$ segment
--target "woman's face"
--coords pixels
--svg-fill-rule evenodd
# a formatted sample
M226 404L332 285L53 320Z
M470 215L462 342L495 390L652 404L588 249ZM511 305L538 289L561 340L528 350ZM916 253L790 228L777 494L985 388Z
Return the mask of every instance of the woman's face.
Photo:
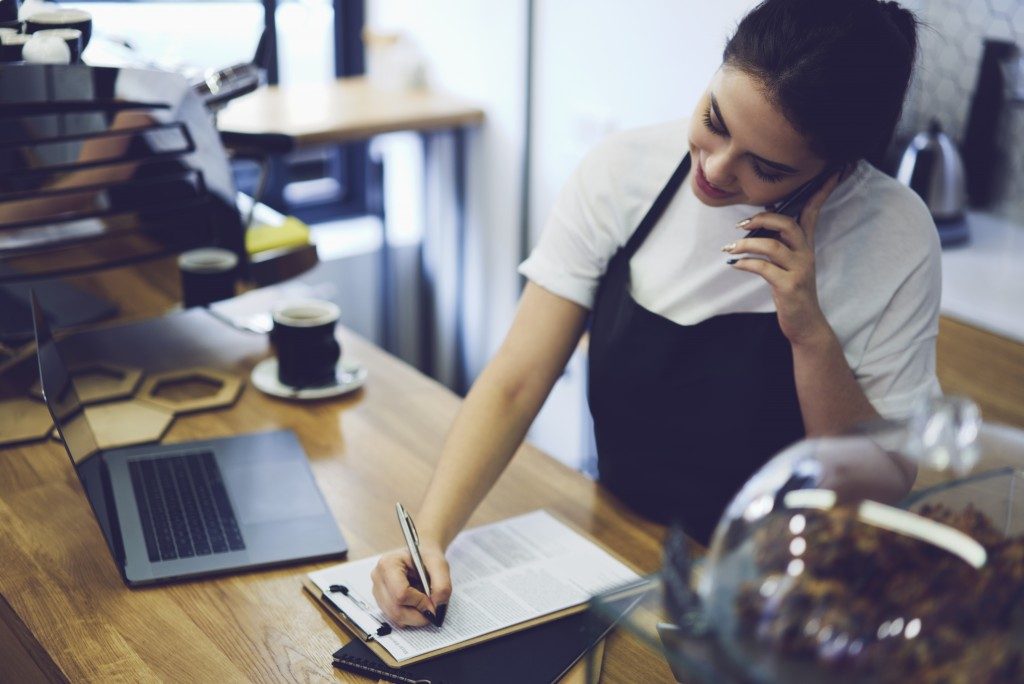
M764 206L775 203L823 171L827 162L813 152L805 139L766 97L756 79L736 68L724 65L715 75L693 114L689 128L689 148L694 164L690 179L694 194L708 206L725 206L737 204Z

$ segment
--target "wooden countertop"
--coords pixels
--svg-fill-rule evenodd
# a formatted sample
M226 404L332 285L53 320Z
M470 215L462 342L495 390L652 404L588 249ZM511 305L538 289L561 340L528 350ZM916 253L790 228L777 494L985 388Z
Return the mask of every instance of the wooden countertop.
M228 132L252 134L282 134L292 137L298 146L363 140L378 134L404 130L428 130L477 125L484 121L484 112L476 106L451 95L426 89L401 91L383 89L374 85L364 77L352 77L329 83L265 87L231 102L218 116L218 129Z
M342 680L349 676L331 670L329 656L348 637L301 591L302 574L328 564L309 564L137 590L124 587L61 444L48 440L0 451L0 648L7 672L45 681L73 680L289 681ZM317 481L350 544L349 559L358 559L402 544L392 511L397 499L416 509L460 400L448 390L349 331L340 332L345 354L364 363L370 372L366 387L351 397L300 404L267 397L248 385L233 408L179 417L166 435L165 443L281 428L294 429L307 453ZM584 477L525 444L470 523L480 524L543 507L570 521L648 573L659 567L662 529L630 514ZM216 366L244 375L268 353L266 338L236 331L197 310L105 332L88 331L68 340L68 356L115 358L154 370L188 361ZM625 635L613 635L605 654L604 682L671 681L666 665ZM0 375L0 384L27 386L33 375L34 356ZM145 290L145 279L131 282Z
M1020 265L1024 259L1024 228L1007 219L983 212L969 212L968 219L971 232L970 242L965 245L945 249L942 253L942 314L1024 345L1024 268Z

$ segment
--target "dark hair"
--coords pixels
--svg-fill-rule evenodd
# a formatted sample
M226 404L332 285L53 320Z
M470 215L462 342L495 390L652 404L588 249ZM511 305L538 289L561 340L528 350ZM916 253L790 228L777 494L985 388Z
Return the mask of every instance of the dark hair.
M917 50L917 20L913 14L896 3L873 0L765 0L743 18L724 49L723 63L740 69L760 82L768 98L779 108L796 129L808 138L813 150L831 163L844 163L863 158L878 164L890 141L900 117Z

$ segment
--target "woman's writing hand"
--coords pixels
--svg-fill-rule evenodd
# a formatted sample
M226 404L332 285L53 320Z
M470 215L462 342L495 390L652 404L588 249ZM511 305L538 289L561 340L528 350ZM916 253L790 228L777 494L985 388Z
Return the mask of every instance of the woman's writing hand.
M424 539L420 545L420 551L431 588L431 593L429 597L423 593L411 555L405 547L384 553L371 573L373 584L373 594L379 607L391 623L398 627L424 626L430 623L440 625L443 621L452 588L448 564L441 546Z
M792 344L797 345L816 339L823 334L830 334L830 328L820 308L816 291L814 249L814 234L821 207L838 183L840 174L836 174L808 201L798 221L784 215L766 212L755 215L740 227L746 231L762 228L778 232L778 238L765 237L743 238L722 248L725 252L738 255L749 255L762 258L739 258L731 263L734 268L759 275L767 281L771 287L781 329Z

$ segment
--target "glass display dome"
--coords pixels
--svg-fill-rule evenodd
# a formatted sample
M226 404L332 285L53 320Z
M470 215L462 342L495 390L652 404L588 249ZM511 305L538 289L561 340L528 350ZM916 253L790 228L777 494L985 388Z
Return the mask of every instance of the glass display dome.
M775 457L748 482L730 504L716 530L706 559L696 572L682 548L669 538L662 578L666 610L685 639L712 644L722 672L714 681L789 682L1024 682L1024 485L1021 471L1008 466L972 475L983 453L978 440L980 421L976 406L964 400L941 398L927 403L908 422L878 422L842 437L803 440ZM905 496L914 479L932 486Z

